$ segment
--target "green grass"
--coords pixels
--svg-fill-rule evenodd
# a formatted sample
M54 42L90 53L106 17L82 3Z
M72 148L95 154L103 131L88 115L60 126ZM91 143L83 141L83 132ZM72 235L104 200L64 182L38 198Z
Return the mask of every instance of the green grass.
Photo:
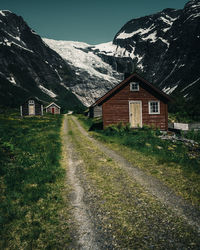
M101 119L97 118L90 118L81 114L79 114L75 116L78 117L79 120L82 121L82 126L87 130L89 130L92 126L100 121L101 123Z
M95 131L91 134L111 148L115 150L136 166L144 169L149 174L155 176L160 179L177 193L189 200L194 204L199 205L200 201L200 157L199 153L194 155L191 152L189 148L180 142L174 142L162 140L158 137L160 131L153 130L149 128L145 127L143 129L131 130L128 126L124 127L120 124L117 126L111 126L104 130ZM86 117L79 116L79 120L84 124L85 128L89 129ZM189 138L195 139L199 134L196 135L192 134ZM91 119L90 123L92 123Z
M64 208L66 205L62 197L62 193L65 188L64 184L65 172L61 164L61 145L60 130L62 122L62 116L57 116L49 115L41 117L30 117L22 119L17 114L1 114L0 117L0 196L0 249L55 249L62 248L69 240L68 226L63 219L61 223L60 217L64 216L68 218Z
M122 169L118 165L115 161L113 161L100 151L96 145L80 133L74 122L70 118L69 125L69 134L76 149L84 163L82 180L85 191L89 197L90 206L95 209L95 213L101 221L101 227L107 237L110 233L113 237L108 241L117 249L151 249L174 249L179 245L180 248L198 248L199 240L197 234L179 218L177 217L169 210L153 197L149 194ZM87 180L83 181L84 177ZM89 187L86 186L89 182Z
M185 135L186 138L193 140L199 143L200 145L200 130L196 131L192 130L190 131L188 131Z

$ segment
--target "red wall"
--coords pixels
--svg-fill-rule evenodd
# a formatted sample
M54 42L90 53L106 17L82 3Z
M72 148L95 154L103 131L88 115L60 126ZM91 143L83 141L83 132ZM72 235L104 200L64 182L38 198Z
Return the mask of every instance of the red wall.
M52 113L52 108L54 108L54 114L60 114L60 110L57 106L53 105L52 105L46 109L47 114L48 113Z
M125 123L123 124L129 123L129 101L138 101L136 100L142 101L142 124L151 125L155 126L162 130L168 130L168 115L167 104L163 102L160 98L154 95L159 95L154 93L149 93L153 91L148 89L144 88L144 84L141 83L140 86L139 91L130 91L130 85L129 83L110 98L110 99L103 103L102 110L103 108L103 123L105 127L111 124L115 124L121 122ZM148 102L156 100L160 102L160 114L152 114L154 115L149 114Z

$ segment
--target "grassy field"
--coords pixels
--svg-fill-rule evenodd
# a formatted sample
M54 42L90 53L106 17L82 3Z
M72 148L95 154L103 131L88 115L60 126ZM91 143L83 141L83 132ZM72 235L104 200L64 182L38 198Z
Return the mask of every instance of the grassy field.
M42 117L36 117L20 118L17 113L0 114L0 210L0 249L62 249L70 240L68 229L68 225L66 223L68 214L66 202L63 200L62 193L65 189L64 183L65 173L61 163L61 145L60 130L62 122L62 116L46 115Z
M108 240L115 249L169 249L197 249L199 245L199 239L197 234L184 222L152 196L146 192L143 187L131 178L127 172L120 168L118 164L99 150L97 146L81 133L72 119L69 118L69 134L76 149L85 165L80 169L83 173L82 178L82 184L89 199L85 200L94 212L94 218L101 223L98 227L105 232L105 242L108 235L113 235Z
M200 205L200 155L199 151L193 153L190 148L181 142L174 142L166 140L162 140L158 137L160 133L158 131L147 128L132 130L127 127L119 126L111 126L105 130L96 130L95 132L91 132L95 138L99 139L109 147L113 149L130 161L133 165L144 169L146 173L157 177L170 187L178 194L191 201L195 205ZM95 127L94 124L98 122L83 116L79 116L79 119L88 131L91 126ZM199 142L199 133L190 132L187 136L189 138L194 139Z

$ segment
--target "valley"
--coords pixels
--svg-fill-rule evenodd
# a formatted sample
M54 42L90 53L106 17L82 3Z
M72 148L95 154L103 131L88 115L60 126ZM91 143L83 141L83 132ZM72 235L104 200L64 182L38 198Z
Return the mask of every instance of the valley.
M35 249L53 248L60 249L89 249L93 248L126 249L133 248L138 249L151 247L168 249L175 247L198 249L200 245L199 238L199 172L192 167L185 172L184 166L170 161L167 163L157 159L156 155L147 154L121 144L110 135L102 135L97 132L88 132L88 122L83 116L61 115L53 115L49 114L42 117L29 117L22 119L15 113L0 115L0 132L5 135L0 140L1 154L1 176L0 180L1 198L1 227L0 248L4 249L27 248L31 246ZM143 137L149 137L148 131L143 131ZM144 144L143 148L149 149L149 145Z
M0 38L0 63L1 67L0 78L1 93L0 104L14 107L33 94L45 103L54 101L63 107L65 111L91 105L97 99L124 79L124 74L135 71L154 85L174 98L174 102L170 106L170 111L186 113L194 119L199 121L199 88L200 78L198 66L200 57L198 48L200 35L199 24L199 17L200 6L198 0L190 0L183 8L178 10L169 8L154 14L130 20L118 31L112 41L103 44L93 45L75 41L57 41L52 39L42 38L31 29L22 18L9 11L0 11L0 25L1 29Z
M90 44L79 41L66 41L43 37L32 29L22 17L8 10L0 10L0 229L0 249L4 250L23 249L172 249L200 249L200 132L199 128L200 114L200 49L200 0L189 0L182 9L168 8L153 14L128 20L113 37L112 41L99 44ZM177 130L177 126L181 126L184 130Z

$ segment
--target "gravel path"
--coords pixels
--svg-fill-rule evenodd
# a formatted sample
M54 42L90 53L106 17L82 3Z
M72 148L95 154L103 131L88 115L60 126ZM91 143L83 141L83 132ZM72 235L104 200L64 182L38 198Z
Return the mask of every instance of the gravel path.
M128 172L129 175L133 178L149 193L156 197L160 202L169 207L178 215L182 217L189 224L193 226L200 232L200 214L199 210L194 207L188 202L181 197L177 195L169 188L162 183L157 179L155 177L149 176L140 169L134 166L129 162L121 156L112 150L106 147L101 143L90 136L83 128L75 117L71 117L83 135L90 139L96 145L97 145L100 150L119 164L121 168Z
M67 147L68 163L68 172L67 170L68 181L72 188L71 199L71 203L73 210L73 214L75 222L75 227L77 230L75 237L75 247L72 247L72 249L87 249L85 250L93 249L97 250L100 249L96 240L95 229L90 217L90 213L89 209L85 204L83 200L84 194L84 190L82 186L77 172L80 167L83 163L79 158L73 148L73 144L71 143L67 134L68 129L67 128L67 118L64 121L64 131L66 135L65 139Z

